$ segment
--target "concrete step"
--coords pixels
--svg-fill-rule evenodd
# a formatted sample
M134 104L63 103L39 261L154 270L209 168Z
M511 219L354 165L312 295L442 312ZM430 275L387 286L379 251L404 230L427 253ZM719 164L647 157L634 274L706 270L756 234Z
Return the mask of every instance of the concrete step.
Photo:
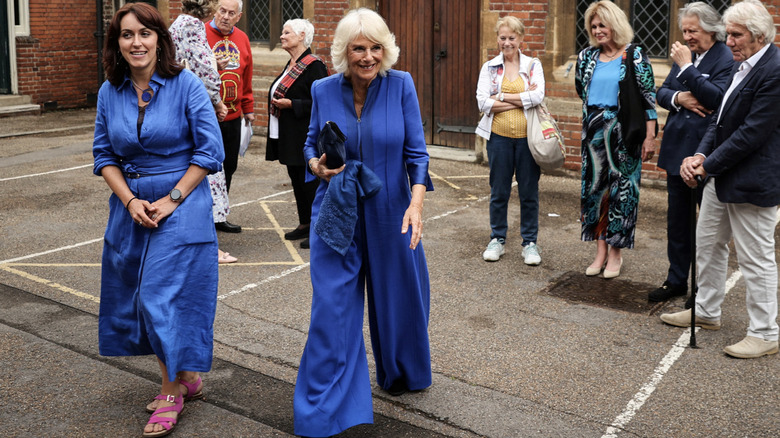
M0 117L7 117L23 115L41 115L41 109L39 105L32 104L28 104L6 105L0 104Z
M9 106L22 105L27 104L31 104L32 102L31 96L27 95L0 95L0 107Z

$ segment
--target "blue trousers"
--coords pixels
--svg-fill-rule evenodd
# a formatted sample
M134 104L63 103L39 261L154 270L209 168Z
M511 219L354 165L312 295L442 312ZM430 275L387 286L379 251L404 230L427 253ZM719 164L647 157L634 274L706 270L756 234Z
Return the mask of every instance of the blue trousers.
M491 190L490 205L489 209L490 215L491 237L506 240L508 227L507 218L508 203L511 193L512 177L515 176L518 184L518 193L521 206L520 229L524 246L530 243L536 243L538 232L539 198L538 184L541 171L532 156L528 146L527 138L509 138L492 133L487 143L487 148L490 173L489 179Z
M310 232L311 258L311 275L313 290L311 316L308 338L301 360L294 395L294 427L296 435L315 437L331 436L358 424L373 423L372 394L363 334L364 301L367 295L369 324L378 382L381 387L388 388L397 380L401 380L411 390L424 389L432 384L429 342L427 330L430 307L430 288L422 244L415 250L408 249L410 234L400 235L400 219L382 223L383 219L367 215L361 207L352 243L344 256L329 247L315 231ZM312 219L316 223L320 204L315 200Z
M688 281L691 261L692 236L690 228L690 220L689 213L692 201L691 196L692 189L686 185L680 176L667 174L667 190L668 198L667 221L667 256L670 264L666 281L673 286L685 287ZM702 192L701 188L697 188L697 203L701 205Z

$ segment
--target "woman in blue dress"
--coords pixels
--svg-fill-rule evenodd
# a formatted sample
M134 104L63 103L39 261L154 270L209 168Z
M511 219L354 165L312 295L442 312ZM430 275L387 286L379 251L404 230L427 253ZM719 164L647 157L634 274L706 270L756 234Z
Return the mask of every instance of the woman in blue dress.
M357 424L373 422L372 395L363 335L364 295L367 291L369 324L378 384L392 395L427 388L432 382L428 328L430 289L426 260L420 240L422 233L422 209L425 192L433 188L428 172L428 157L416 91L410 74L389 69L398 59L399 50L384 20L376 12L359 8L348 13L337 26L331 51L334 67L338 74L316 81L312 88L312 113L304 154L311 173L321 179L312 209L313 230L310 235L313 296L309 334L300 365L294 396L295 434L313 437L331 436ZM317 138L327 121L335 122L346 136L346 166L328 170L327 161L334 158L317 151ZM344 200L351 194L354 215L345 215L345 221L334 220L334 216L344 211L328 204ZM355 226L342 227L347 220Z
M616 278L620 273L623 261L621 252L622 248L633 248L639 198L639 190L642 162L650 160L655 152L656 115L655 104L655 85L651 64L641 47L634 47L632 60L627 58L629 44L633 37L633 31L624 12L611 1L605 0L592 3L585 12L585 23L590 35L590 46L579 53L575 79L576 89L583 101L581 215L582 241L597 241L596 259L585 269L586 276L595 276L603 271L603 278ZM618 104L619 83L626 80L627 63L633 63L637 83L642 95L641 106L645 109L646 136L640 145L627 145L622 137L618 114L623 111Z
M109 199L109 217L105 235L102 263L99 338L100 354L108 356L156 355L162 374L162 386L143 436L155 437L166 435L173 430L184 401L201 396L202 384L198 373L210 370L212 359L213 322L215 316L218 276L216 232L213 225L211 195L205 176L220 169L224 154L219 129L213 107L201 81L189 71L182 71L175 60L175 49L162 18L156 9L144 3L128 3L117 12L109 27L103 53L107 79L99 91L93 151L95 174L103 177L113 192Z

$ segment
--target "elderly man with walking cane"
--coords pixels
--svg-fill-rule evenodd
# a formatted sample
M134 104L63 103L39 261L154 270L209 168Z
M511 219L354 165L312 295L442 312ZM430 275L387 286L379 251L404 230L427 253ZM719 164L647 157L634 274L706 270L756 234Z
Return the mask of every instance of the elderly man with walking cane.
M727 355L740 358L754 358L778 353L777 294L778 281L774 237L780 193L780 97L780 50L774 45L775 31L773 18L758 0L746 0L730 7L723 16L727 34L727 44L737 65L722 102L694 156L685 158L679 172L689 186L696 186L696 175L706 178L696 233L698 276L698 293L695 304L695 325L715 331L721 327L721 305L724 301L728 262L728 243L733 235L740 270L746 282L746 301L749 320L747 335L744 339L723 349ZM670 325L688 328L691 324L691 309L661 316L661 320Z
M689 269L692 261L693 234L690 229L688 218L679 212L690 211L694 204L701 202L701 188L697 188L697 197L692 201L691 190L682 179L679 169L683 159L694 153L712 119L714 112L720 104L729 81L734 62L730 50L724 43L726 32L719 13L711 6L703 2L692 2L679 10L679 23L685 43L674 42L671 49L671 56L675 63L666 79L657 92L657 104L669 111L665 127L657 166L666 169L668 202L667 217L667 252L669 267L666 279L660 287L648 294L648 301L659 302L686 294ZM689 309L693 302L692 294L685 307Z

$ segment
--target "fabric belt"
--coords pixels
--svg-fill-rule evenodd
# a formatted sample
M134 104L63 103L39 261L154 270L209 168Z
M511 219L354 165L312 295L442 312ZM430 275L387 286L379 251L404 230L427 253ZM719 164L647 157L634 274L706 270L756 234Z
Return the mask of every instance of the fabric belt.
M124 176L127 178L133 179L137 179L143 177L159 175L167 174L171 173L180 172L179 170L175 171L171 171L152 173L127 172L123 172Z
M588 112L592 112L604 110L617 111L617 106L610 106L606 107L598 106L588 106L587 108Z

